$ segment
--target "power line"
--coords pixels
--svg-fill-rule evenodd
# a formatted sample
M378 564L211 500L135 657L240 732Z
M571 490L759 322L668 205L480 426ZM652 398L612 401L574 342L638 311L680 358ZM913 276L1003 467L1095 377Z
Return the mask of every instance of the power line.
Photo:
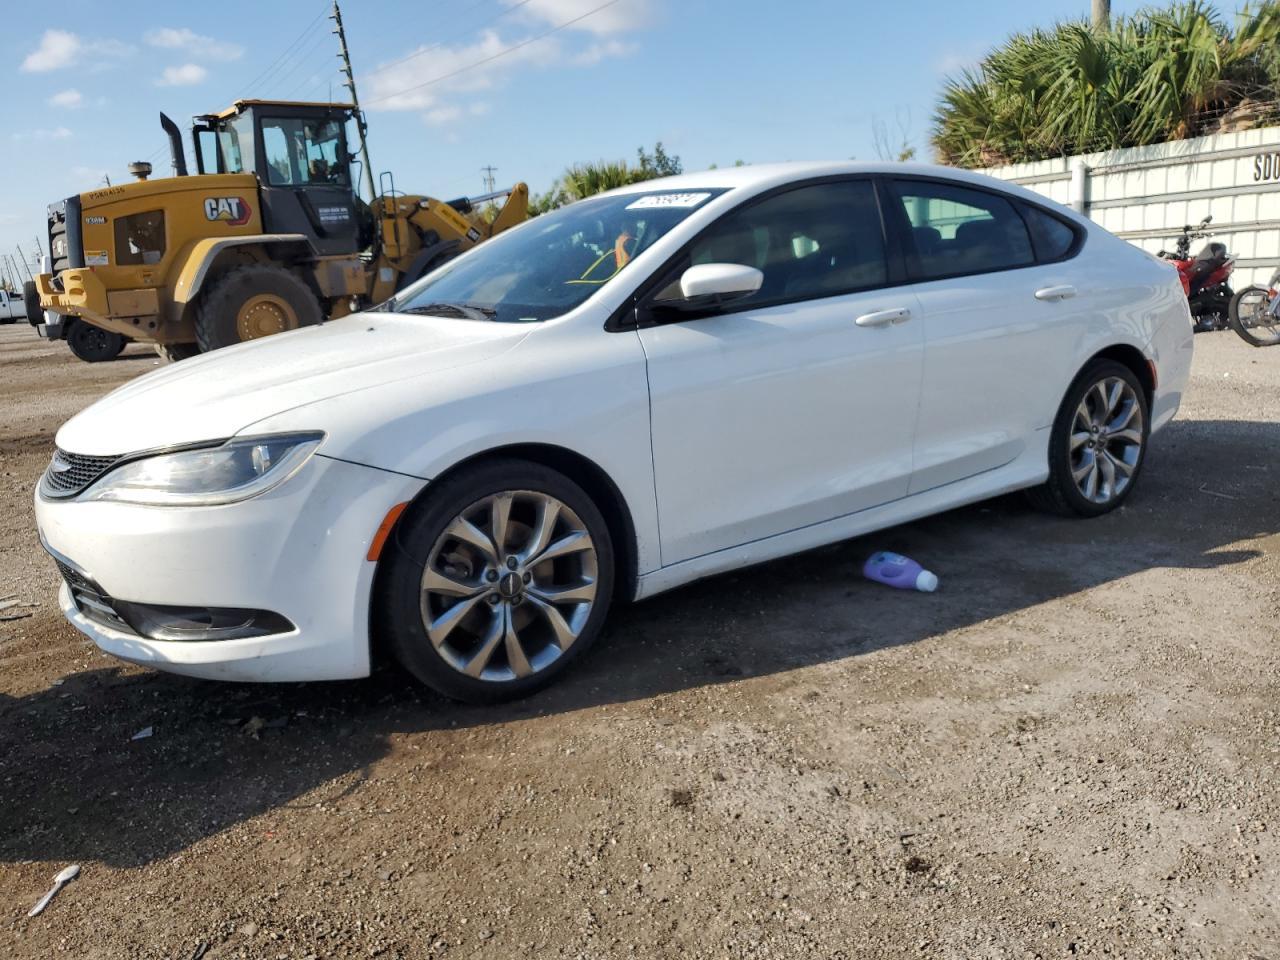
M519 2L503 9L493 16L462 31L444 40L432 44L405 56L382 64L372 70L367 72L366 76L374 75L385 71L392 67L416 58L470 34L508 15L532 0L519 0ZM488 0L480 0L461 11L464 13L488 2Z
M380 103L452 78L480 66L489 63L558 32L620 2L620 0L608 0L608 1L580 15L547 30L542 33L511 46L497 53L481 59L451 72L381 97L366 101L367 104Z
M328 11L328 4L326 3L319 12L308 24L298 36L281 53L267 68L246 85L247 89L251 90L261 82L307 37L312 33L316 26L322 23Z

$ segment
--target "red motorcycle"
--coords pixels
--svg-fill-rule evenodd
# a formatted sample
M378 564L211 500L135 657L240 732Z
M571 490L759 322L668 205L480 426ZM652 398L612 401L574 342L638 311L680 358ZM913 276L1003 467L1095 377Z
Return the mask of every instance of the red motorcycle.
M1223 243L1209 242L1194 259L1190 255L1191 240L1213 236L1207 229L1213 218L1208 215L1197 226L1185 225L1178 239L1175 252L1160 251L1159 256L1172 261L1177 268L1184 291L1188 298L1195 332L1227 329L1229 325L1229 310L1234 294L1227 281L1234 270L1235 260Z

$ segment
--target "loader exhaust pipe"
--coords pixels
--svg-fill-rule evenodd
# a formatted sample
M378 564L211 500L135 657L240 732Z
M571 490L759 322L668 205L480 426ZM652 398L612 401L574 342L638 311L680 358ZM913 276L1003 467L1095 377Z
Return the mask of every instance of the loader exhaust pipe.
M160 116L161 125L169 140L171 155L175 176L188 176L188 171L186 165L184 149L180 131L176 124L165 114L161 111Z

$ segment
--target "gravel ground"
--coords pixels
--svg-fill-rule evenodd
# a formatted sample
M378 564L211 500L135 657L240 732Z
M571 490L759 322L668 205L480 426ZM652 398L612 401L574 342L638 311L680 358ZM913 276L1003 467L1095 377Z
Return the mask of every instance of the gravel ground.
M1253 350L1229 333L1198 336L1193 381L1180 418L1155 440L1139 489L1123 511L1089 523L1040 516L1012 496L696 585L618 612L601 644L560 686L524 703L488 710L447 704L390 670L363 682L280 686L217 686L114 663L63 623L55 604L56 573L37 546L29 500L59 422L112 386L153 368L156 358L138 346L113 364L84 365L23 327L0 328L0 525L0 594L24 604L1 611L0 642L0 953L10 958L646 957L1019 958L1027 957L1280 958L1280 628L1280 351ZM941 574L937 595L898 593L859 579L859 562L876 547L902 549ZM39 918L25 915L59 869L74 861L84 869Z

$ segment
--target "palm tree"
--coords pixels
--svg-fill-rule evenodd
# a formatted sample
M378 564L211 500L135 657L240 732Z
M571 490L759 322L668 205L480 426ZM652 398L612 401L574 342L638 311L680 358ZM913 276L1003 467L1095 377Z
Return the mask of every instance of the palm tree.
M1275 117L1274 102L1280 94L1280 0L1244 8L1232 29L1202 0L1183 0L1164 10L1149 10L1116 22L1112 30L1096 30L1084 21L1063 22L1050 29L1015 35L990 53L978 67L946 81L934 120L933 143L941 161L966 166L986 166L1151 143L1212 132L1214 121L1245 104L1271 103L1271 109L1253 109L1248 122L1257 124Z

